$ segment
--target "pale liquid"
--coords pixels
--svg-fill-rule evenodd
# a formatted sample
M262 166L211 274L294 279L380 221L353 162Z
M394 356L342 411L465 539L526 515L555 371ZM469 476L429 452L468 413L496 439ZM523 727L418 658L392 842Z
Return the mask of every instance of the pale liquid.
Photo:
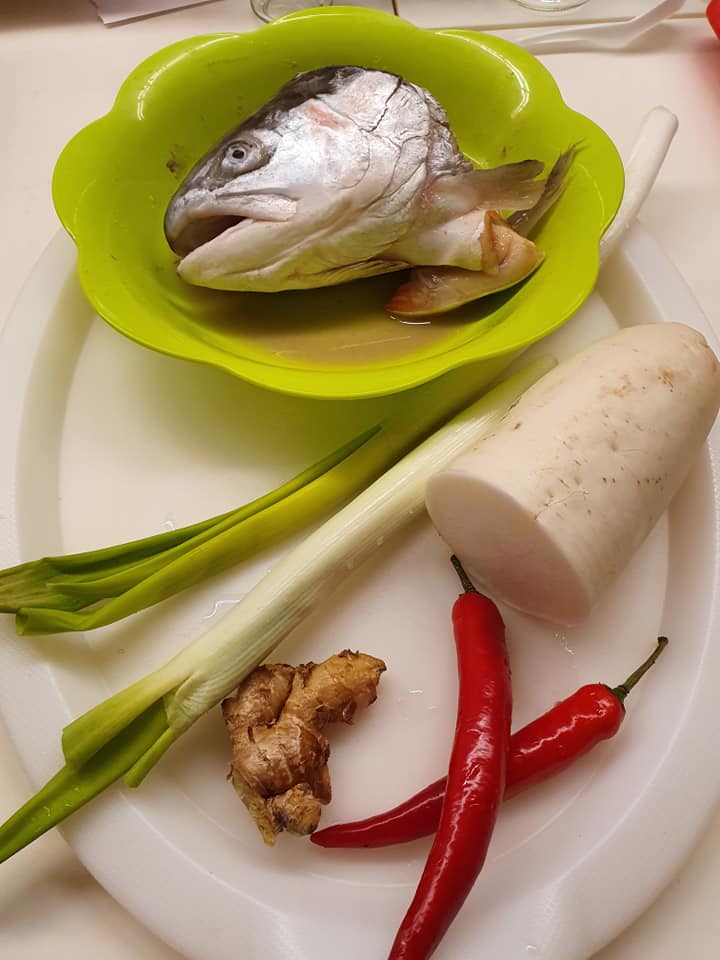
M231 353L248 355L248 351L257 357L293 366L353 367L402 362L452 347L496 324L492 316L507 293L496 294L446 314L413 319L394 317L382 307L406 276L402 272L384 276L312 291L291 291L271 294L210 292L203 311L203 325L196 328L195 335Z

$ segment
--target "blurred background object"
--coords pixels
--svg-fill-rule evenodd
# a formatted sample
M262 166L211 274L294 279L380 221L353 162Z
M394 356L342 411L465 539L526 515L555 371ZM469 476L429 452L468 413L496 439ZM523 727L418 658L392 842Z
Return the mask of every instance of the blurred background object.
M250 5L253 12L259 19L265 22L269 22L282 16L308 8L333 5L334 0L250 0Z
M585 4L588 0L512 0L529 9L534 10L548 12L568 10Z

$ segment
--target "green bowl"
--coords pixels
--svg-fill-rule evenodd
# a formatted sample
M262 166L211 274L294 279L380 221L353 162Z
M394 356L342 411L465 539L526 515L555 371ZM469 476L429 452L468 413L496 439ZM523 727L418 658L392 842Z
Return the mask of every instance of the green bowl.
M476 360L494 365L550 332L569 318L592 290L598 269L598 240L616 212L623 190L623 165L611 141L593 122L568 108L550 74L533 56L506 41L470 31L424 31L398 18L362 8L325 7L288 17L250 33L200 36L168 46L145 61L125 81L110 112L78 133L62 152L54 172L53 197L60 220L77 244L79 277L85 293L99 315L120 332L153 350L219 367L256 384L287 393L317 397L369 397L402 391ZM382 304L404 276L396 274L318 290L272 294L227 293L192 287L176 276L176 258L165 242L162 219L169 199L196 160L298 72L339 63L391 70L430 90L444 106L463 151L482 167L534 157L550 165L571 144L579 145L566 190L533 237L547 256L541 268L524 283L428 323L408 325L386 315Z

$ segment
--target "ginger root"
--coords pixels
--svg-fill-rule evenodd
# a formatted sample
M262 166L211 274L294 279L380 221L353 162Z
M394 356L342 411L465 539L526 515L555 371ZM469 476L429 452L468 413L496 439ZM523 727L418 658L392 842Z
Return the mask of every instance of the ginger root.
M331 788L327 763L330 751L329 743L322 730L329 723L343 721L351 724L356 711L374 702L381 673L386 669L383 661L362 653L346 650L318 664L310 663L294 667L284 664L262 665L247 677L234 695L223 702L222 711L231 742L232 758L229 778L259 829L266 844L272 845L282 830L304 835L314 832L320 819L321 805L330 802Z

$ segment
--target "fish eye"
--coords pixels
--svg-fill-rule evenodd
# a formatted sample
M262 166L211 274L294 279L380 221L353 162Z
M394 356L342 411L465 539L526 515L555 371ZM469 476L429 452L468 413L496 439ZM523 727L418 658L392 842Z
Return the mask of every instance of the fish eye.
M226 147L221 159L221 168L228 174L235 175L253 170L262 165L268 159L267 152L261 143L251 140L233 141Z
M246 143L236 141L228 146L225 153L225 160L230 162L237 161L241 163L249 157L253 151L253 145Z

